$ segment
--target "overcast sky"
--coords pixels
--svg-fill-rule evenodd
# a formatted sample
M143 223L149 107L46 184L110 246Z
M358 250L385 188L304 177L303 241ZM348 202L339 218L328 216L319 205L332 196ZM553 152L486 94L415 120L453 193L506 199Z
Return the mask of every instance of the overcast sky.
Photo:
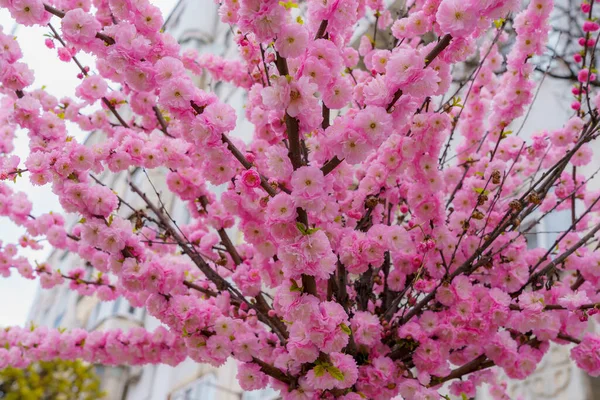
M57 57L55 51L47 49L44 44L44 34L49 32L49 28L36 28L19 26L15 29L15 24L6 10L0 8L0 23L5 33L13 32L19 42L24 56L22 61L26 62L35 74L35 89L46 85L46 90L58 98L65 96L73 96L75 88L80 82L76 77L78 70L74 63L63 63ZM21 325L25 323L29 309L33 301L38 286L37 282L24 279L14 271L10 278L0 278L0 326ZM13 189L26 192L33 204L32 214L37 215L51 211L61 211L57 198L51 191L50 186L38 187L30 185L27 175L17 180L16 184L9 183ZM15 226L4 217L0 217L0 240L4 243L15 243L25 230ZM23 162L27 156L28 144L26 132L19 130L15 144L17 154ZM49 253L50 249L46 248L42 251L20 251L22 255L27 256L32 263L36 260L43 261ZM176 0L151 0L151 2L160 8L166 17L176 3ZM82 132L74 129L71 124L69 134L80 139L84 137ZM79 57L80 61L94 69L94 65L91 58L83 56ZM52 22L56 28L60 27L60 21L55 17Z

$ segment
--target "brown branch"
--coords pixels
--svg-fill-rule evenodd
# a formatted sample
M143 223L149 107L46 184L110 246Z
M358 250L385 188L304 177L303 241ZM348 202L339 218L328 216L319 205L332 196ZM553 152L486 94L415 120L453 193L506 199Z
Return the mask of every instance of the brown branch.
M288 155L295 171L303 165L299 133L299 123L297 119L292 117L286 112L285 117L285 121L289 146L289 153ZM302 284L304 292L317 296L317 291L315 277L303 274L302 277ZM288 66L286 59L277 54L276 61L276 65L281 76L285 76L289 74ZM301 223L307 228L309 227L308 217L305 210L301 208L297 208L298 216L297 221Z
M570 248L539 271L530 277L528 283L535 281L538 278L547 273L550 269L555 267L566 260L569 256L582 246L597 233L600 229L600 224L598 224L586 235Z
M120 115L116 109L106 97L103 97L102 100L103 102L112 113L117 119L122 126L126 128L129 128L129 126L125 121Z
M576 210L576 197L577 195L574 191L571 195L571 220L574 225L577 219ZM572 166L572 174L573 184L575 185L577 181L576 178L576 166Z
M217 229L217 231L222 243L232 258L235 265L240 265L243 261L232 242L224 228ZM209 204L206 196L202 195L199 199L202 205L205 210Z
M394 106L397 101L402 95L403 94L402 90L398 89L394 94L394 95L391 101L386 108L386 111L390 113Z
M292 165L295 170L299 168L303 165L301 155L301 149L299 133L299 123L297 119L290 116L286 112L285 118L285 122L287 130L287 135L289 143L289 157L291 161Z
M334 157L325 163L321 168L321 170L325 176L327 175L335 169L343 160L341 160L336 156L334 156Z
M578 339L566 334L560 333L557 336L558 339L560 339L571 342L571 343L580 344L581 342L582 341Z
M341 304L347 311L348 307L348 303L347 282L347 271L344 265L338 259L337 264L337 294L336 298L339 304Z
M567 80L575 82L577 81L578 77L573 73L566 75L562 75L551 71L547 71L539 67L535 67L535 71L547 73L547 75L553 78L563 80ZM596 80L588 82L592 85L596 87L600 86L600 81Z
M577 279L573 285L571 286L571 290L575 291L576 290L585 282L585 279L580 273Z
M106 97L102 97L102 101L117 119L123 127L128 128L130 127L128 125L120 115L116 109L110 102ZM47 23L52 32L55 38L60 42L63 47L67 48L67 45L52 25L53 24ZM89 75L88 72L79 61L76 56L72 56L72 58L75 63L80 70L83 75L87 77Z
M133 182L129 182L129 185L133 191L141 197L151 211L156 215L164 229L172 236L182 250L194 263L207 278L214 283L219 291L227 290L236 298L241 302L246 303L249 307L257 310L257 315L260 321L271 327L271 328L279 337L284 344L287 332L280 330L281 322L275 319L271 319L261 311L261 309L248 302L242 294L212 268L197 251L189 246L187 241L172 227L169 220L164 214Z
M260 45L261 55L264 71L264 72L268 86L271 86L270 78L269 75L268 68L265 61L265 52L263 47L261 43ZM264 85L264 80L263 82L263 87Z
M256 302L255 307L259 312L259 316L263 315L268 318L268 322L263 321L270 326L274 326L279 332L281 338L288 339L289 335L286 325L277 317L270 317L269 312L271 309L261 292L255 298Z
M187 287L191 289L193 289L207 295L207 296L212 297L216 297L217 293L209 289L205 289L191 282L187 281L184 280L183 284Z
M425 58L425 67L428 67L439 54L446 48L447 48L450 43L453 37L449 34L445 34L441 39L431 51Z
M245 169L250 169L254 165L248 161L248 160L241 152L231 141L224 133L221 136L222 142L227 145L228 149L232 152L233 156L240 162ZM261 183L261 187L272 197L276 195L277 193L273 187L269 184L268 179L261 174L260 177ZM192 101L190 101L191 106L197 114L202 114L204 110L205 106L200 106L196 104Z
M476 259L483 255L489 246L505 231L507 227L514 223L515 218L522 220L536 208L534 203L528 209L521 212L515 212L509 209L502 218L497 226L488 236L487 240L466 260L451 274L443 279L446 282L450 282L457 276L470 270L473 271L490 261L491 256L485 256L473 265L471 265ZM528 203L528 194L535 193L543 198L547 192L558 178L567 165L570 159L581 146L591 140L595 131L595 124L586 127L588 130L582 134L581 138L569 152L551 168L539 178L537 182L517 200L514 200L521 210ZM426 295L413 307L402 320L400 324L404 324L421 311L435 296L440 284L436 288ZM548 265L544 270L564 261L564 259L560 260L561 256ZM600 223L591 234L587 235L584 242L588 240L600 227ZM578 248L576 244L570 251L573 252ZM539 184L540 188L536 190ZM564 258L568 257L569 253Z
M291 376L285 373L279 369L253 356L252 360L255 364L259 365L262 372L288 385L295 385L295 379Z
M225 143L236 159L241 163L244 168L248 169L252 168L253 164L249 162L245 156L241 152L230 140L224 133L221 137L223 143ZM276 195L277 192L275 190L268 181L267 178L260 174L261 187L272 197Z
M281 76L285 76L289 75L289 71L287 63L287 60L283 57L280 56L279 53L276 53L276 58L275 63L276 61L276 66Z
M322 118L323 116L322 126L323 130L326 130L330 125L330 110L323 102L322 109Z
M317 40L323 38L326 32L328 24L328 20L323 20L319 26L319 27L315 36L314 40Z
M168 125L161 112L158 107L158 106L155 105L152 107L162 131L166 136L173 138L173 136L172 135L168 133Z
M63 17L64 19L65 14L64 12L50 5L46 4L44 4L44 7L46 11L62 19Z
M224 290L230 287L230 284L215 271L208 264L198 253L194 251L186 244L186 240L174 229L171 226L170 222L158 207L152 203L145 193L140 190L133 182L129 182L129 185L134 192L139 195L149 208L157 217L165 229L179 245L179 246L188 257L192 260L208 279L215 283L215 284L219 290Z
M545 311L554 310L568 310L567 308L558 304L551 304L544 306L543 310ZM586 304L581 306L576 309L580 310L584 310L596 308L600 308L600 303L592 303L590 304ZM517 311L522 311L521 307L515 304L512 304L508 307L512 310Z
M487 359L486 355L481 355L470 362L452 371L451 373L444 377L438 378L433 378L430 386L437 386L441 384L450 380L456 379L468 374L491 367L495 365L493 361Z
M269 312L271 308L266 301L260 292L255 298L256 302L256 307L259 311L259 317L262 313L264 319L269 321L268 322L262 321L271 326L275 326L282 338L287 339L289 336L286 326L281 320L276 317L270 317ZM228 235L225 229L221 228L217 230L222 243L236 265L240 265L243 261L237 250ZM205 210L209 204L206 196L202 195L199 199L201 204Z
M73 281L78 284L83 284L97 286L105 286L109 288L114 291L116 288L115 286L109 283L105 283L98 281L89 281L87 280L69 276L61 273L59 273L62 278ZM44 273L48 275L52 273L42 268L36 268L35 271L39 274Z

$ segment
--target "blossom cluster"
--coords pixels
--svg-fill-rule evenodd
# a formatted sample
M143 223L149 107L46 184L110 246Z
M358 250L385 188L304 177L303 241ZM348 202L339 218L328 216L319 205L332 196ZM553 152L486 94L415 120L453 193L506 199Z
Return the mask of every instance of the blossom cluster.
M176 365L184 360L186 356L185 347L182 340L162 327L158 327L154 332L149 332L141 328L135 328L125 332L118 330L88 332L84 330L78 329L67 332L49 328L32 326L31 328L8 328L0 331L0 369L8 366L23 367L36 360L48 361L57 358L68 360L82 359L88 362L109 365L119 365L123 364L136 365L149 362Z
M591 33L597 31L592 4L584 2L580 10L588 16L583 29L574 114L559 130L534 132L527 141L513 131L535 99L535 63L546 47L553 1L533 0L523 7L516 0L417 0L397 20L380 0L308 1L301 11L294 2L247 0L219 1L220 21L231 26L239 57L233 60L181 49L174 38L161 30L164 18L149 1L98 0L84 1L0 0L16 21L27 26L53 24L46 46L61 60L78 64L80 83L73 96L59 99L42 89L33 89L34 73L23 63L18 41L0 31L0 180L0 215L27 230L19 242L0 245L0 275L9 276L12 269L47 288L65 283L78 293L108 301L123 295L135 307L144 307L164 325L152 334L143 330L96 332L11 328L0 333L0 361L20 367L36 359L77 358L107 364L178 363L186 358L220 367L230 357L239 361L238 379L245 391L274 386L285 399L376 398L436 399L447 381L452 395L474 397L481 384L488 383L495 398L507 398L493 365L513 379L524 379L533 372L551 344L577 343L571 354L577 365L592 374L600 374L600 340L585 331L587 320L600 310L600 253L587 245L597 239L599 194L587 188L590 177L583 172L594 156L590 142L597 137L599 96L593 97L590 81L594 73ZM253 127L249 143L233 137L239 115L223 99L194 85L193 77L206 74L214 81L227 82L248 94L244 114ZM572 225L547 249L530 247L525 234L546 215L563 209L572 211ZM42 240L82 258L81 268L63 271L46 263L31 265L18 248L39 248ZM32 202L9 186L16 179L29 179L33 185L49 185L65 212L32 215ZM454 95L453 68L475 55L480 61L462 91L464 100ZM27 131L30 152L24 161L12 154L16 129ZM186 221L173 221L166 198L177 198L190 216ZM111 173L127 177L127 187L111 188L97 178ZM353 26L371 18L374 35L355 37ZM73 125L102 139L82 141L68 134ZM159 193L146 170L163 179L169 193ZM94 68L82 65L76 57L83 52L94 56ZM153 192L142 190L133 175L148 177ZM376 40L379 31L390 31L392 46ZM242 232L244 242L234 243L232 231ZM450 145L454 137L461 138L451 158ZM211 192L209 184L223 187L220 195ZM533 225L520 226L526 217Z

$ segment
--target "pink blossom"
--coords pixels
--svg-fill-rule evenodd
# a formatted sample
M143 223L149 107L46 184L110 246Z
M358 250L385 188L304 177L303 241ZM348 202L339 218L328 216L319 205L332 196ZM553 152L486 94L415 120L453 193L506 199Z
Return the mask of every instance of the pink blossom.
M290 222L294 220L296 216L296 207L293 200L291 196L284 193L279 193L269 201L268 205L268 209L269 219L275 222Z
M475 13L471 7L469 2L454 0L443 0L441 3L436 15L436 19L443 31L456 37L469 35L472 32L476 25Z
M279 33L275 44L278 51L282 57L290 58L297 57L304 53L305 50L308 43L308 33L302 25L296 24L284 24L280 32Z
M315 199L321 196L323 192L324 180L323 173L318 168L314 167L304 166L293 172L292 179L292 185L293 189L292 196L298 201Z
M253 169L249 169L249 170L244 171L241 176L242 181L246 187L251 188L255 188L260 186L261 180L260 176L257 171Z
M32 71L23 63L18 62L13 64L9 64L5 66L3 71L0 71L0 80L4 86L10 89L15 90L21 90L28 86L32 84L34 79Z
M50 14L45 11L43 2L40 0L12 0L10 9L12 17L16 20L17 23L27 26L38 25L44 25L50 18Z
M571 349L571 356L578 366L592 376L600 376L600 355L599 351L600 341L597 336L590 333L586 333L583 338L580 344Z
M62 31L65 39L72 44L77 45L86 45L93 41L96 35L101 30L101 24L93 16L79 8L67 11L64 17L61 21Z
M57 50L59 58L59 59L64 62L70 62L72 58L73 55L71 50L69 48L61 47Z
M250 391L265 388L268 382L268 376L262 372L259 366L253 363L243 363L238 366L237 378L239 382L242 389Z
M382 328L377 318L372 314L365 312L357 312L351 320L352 328L356 342L363 345L372 346L376 344L380 339L382 332Z
M76 94L83 99L91 103L105 96L108 89L108 85L103 78L97 75L93 75L85 78L82 83L78 86L76 90Z
M570 310L574 310L582 306L591 302L587 296L585 292L580 291L570 294L566 294L558 299L558 304Z

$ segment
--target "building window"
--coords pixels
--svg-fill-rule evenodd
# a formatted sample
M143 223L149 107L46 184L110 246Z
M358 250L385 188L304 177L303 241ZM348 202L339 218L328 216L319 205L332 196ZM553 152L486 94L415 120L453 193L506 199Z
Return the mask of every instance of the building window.
M538 234L537 227L534 227L528 226L526 230L528 232L524 234L527 242L527 248L530 249L535 249L539 247L538 240Z
M121 297L119 297L113 304L112 314L115 315L118 313L121 302Z
M105 373L105 366L103 365L94 365L94 369L96 374L101 381L104 377Z
M242 396L242 400L275 400L280 398L279 394L280 393L271 388L266 388L266 389L244 392Z
M207 374L179 389L171 393L169 397L170 400L217 400L216 393L216 377L212 374Z
M53 326L54 328L58 328L60 326L60 322L61 323L65 313L63 310L59 315L57 315L54 321Z

